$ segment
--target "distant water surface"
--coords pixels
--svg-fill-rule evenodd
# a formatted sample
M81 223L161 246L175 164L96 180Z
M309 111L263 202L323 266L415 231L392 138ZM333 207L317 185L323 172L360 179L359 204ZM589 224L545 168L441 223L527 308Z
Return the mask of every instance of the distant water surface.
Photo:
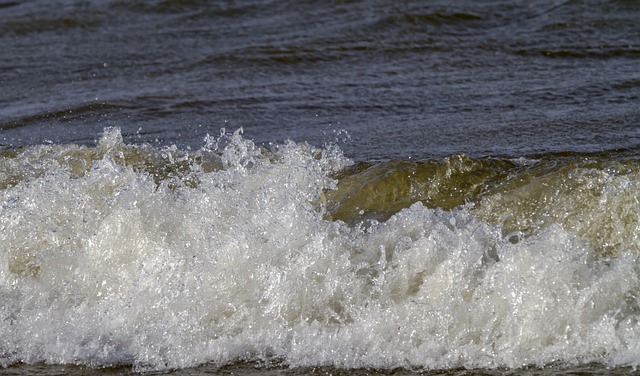
M400 157L431 158L463 152L474 156L635 148L639 146L640 44L639 5L634 1L541 1L536 3L512 1L431 1L294 1L112 1L52 1L4 2L0 4L1 84L0 141L5 147L46 142L92 144L105 126L119 126L132 142L159 140L161 144L200 147L205 133L217 133L218 128L244 128L248 137L258 142L293 140L320 143L327 141L335 130L346 129L352 139L343 147L347 154L360 160Z

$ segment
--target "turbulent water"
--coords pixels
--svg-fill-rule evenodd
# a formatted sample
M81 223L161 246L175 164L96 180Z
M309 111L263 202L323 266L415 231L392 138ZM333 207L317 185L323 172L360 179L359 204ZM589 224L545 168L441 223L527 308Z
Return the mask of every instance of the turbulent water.
M549 376L556 373L621 374L634 371L640 361L640 3L633 1L346 1L56 0L0 1L0 342L0 374L126 374L139 371L184 374L230 373L313 374L339 373L522 374Z
M107 129L95 148L66 145L28 147L4 153L1 199L1 360L5 366L16 362L103 365L133 364L139 370L193 367L210 361L221 366L241 360L282 362L293 367L321 366L426 369L518 367L599 362L609 366L636 366L640 342L639 176L640 164L634 159L614 159L605 155L569 155L552 158L477 160L460 155L431 163L393 161L371 165L354 164L335 146L320 148L292 142L260 148L237 132L209 138L200 150L190 152L124 144L118 129Z

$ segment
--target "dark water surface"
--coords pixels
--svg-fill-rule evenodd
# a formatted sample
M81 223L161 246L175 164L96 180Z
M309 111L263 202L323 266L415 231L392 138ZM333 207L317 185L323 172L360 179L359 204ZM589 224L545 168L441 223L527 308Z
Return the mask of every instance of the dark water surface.
M126 139L135 142L160 140L162 144L199 147L206 132L244 127L245 135L259 143L289 139L320 143L332 139L332 131L345 128L352 138L343 149L358 160L397 157L441 157L460 152L476 156L503 154L516 155L557 151L597 151L640 146L639 108L640 98L640 5L634 1L457 1L295 1L166 1L4 1L0 6L0 85L0 143L14 146L52 141L92 144L104 126L121 126Z
M158 374L373 374L482 375L629 374L640 362L640 1L400 1L374 0L314 1L94 0L0 1L0 368L0 374L126 374L142 371Z
M468 370L460 369L436 371L412 371L399 369L389 370L362 369L354 370L342 370L329 367L318 367L295 369L289 369L278 367L268 367L262 364L255 364L240 363L221 367L206 365L192 369L177 370L170 373L150 372L146 375L162 375L169 374L177 376L232 375L240 375L294 376L303 375L344 376L415 376L419 375L426 376L541 376L554 375L579 376L600 375L617 376L638 374L638 371L631 368L623 368L611 369L596 365L586 365L569 368L559 367L550 367L546 369L538 369L534 368L515 370ZM132 371L122 367L102 369L95 369L73 366L61 366L33 365L0 370L1 375L26 375L59 376L66 375L73 376L88 375L113 376L136 375Z

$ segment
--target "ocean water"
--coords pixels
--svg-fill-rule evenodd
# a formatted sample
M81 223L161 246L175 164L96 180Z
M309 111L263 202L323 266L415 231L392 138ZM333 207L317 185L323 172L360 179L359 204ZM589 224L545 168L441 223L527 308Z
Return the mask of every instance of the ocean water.
M633 1L333 1L36 1L0 1L0 353L0 374L177 374L325 374L530 375L635 373L640 360L640 20L640 3Z

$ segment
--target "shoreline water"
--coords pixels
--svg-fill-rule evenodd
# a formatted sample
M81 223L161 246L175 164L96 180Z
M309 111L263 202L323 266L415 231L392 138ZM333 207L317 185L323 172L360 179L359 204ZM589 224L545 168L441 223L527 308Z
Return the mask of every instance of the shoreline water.
M572 366L527 367L519 369L476 369L426 370L409 370L400 368L385 370L367 368L355 369L343 369L331 367L302 367L298 368L276 367L271 367L255 363L238 362L221 367L207 364L194 368L164 371L137 372L126 366L101 368L90 368L82 366L56 365L49 365L41 364L12 366L8 368L0 368L0 375L31 375L54 376L58 375L75 376L129 376L137 375L160 376L166 375L181 376L227 375L246 376L258 375L265 376L292 376L307 375L340 376L464 376L536 376L573 375L577 376L598 375L614 376L631 375L639 375L639 371L632 367L616 367L612 368L599 364L591 364Z

